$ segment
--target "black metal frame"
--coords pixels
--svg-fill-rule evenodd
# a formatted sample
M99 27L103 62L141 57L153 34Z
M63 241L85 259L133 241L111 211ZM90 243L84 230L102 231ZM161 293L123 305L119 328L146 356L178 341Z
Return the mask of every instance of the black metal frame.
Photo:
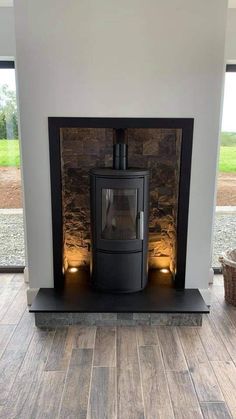
M227 64L226 67L226 72L236 72L236 64Z
M25 266L0 266L0 273L16 273L14 274L19 273L23 273L25 268Z
M64 276L62 270L63 254L62 207L62 200L61 191L62 187L61 172L60 128L114 128L118 129L133 128L151 128L182 129L182 141L180 163L180 174L177 227L177 265L175 281L176 288L183 289L185 285L186 259L188 224L189 199L192 151L194 118L94 118L60 117L48 117L49 131L50 170L51 182L52 229L53 241L53 258L54 280L54 287L59 288L64 285Z
M13 69L15 68L15 64L14 61L7 60L3 60L1 61L0 59L0 69Z
M24 266L0 266L0 273L22 273L24 270ZM0 60L0 69L13 69L15 68L15 64L14 61L6 60Z

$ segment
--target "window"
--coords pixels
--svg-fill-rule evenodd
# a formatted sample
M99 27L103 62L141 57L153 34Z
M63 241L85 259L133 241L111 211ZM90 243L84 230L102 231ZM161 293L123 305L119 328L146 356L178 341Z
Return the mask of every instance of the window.
M0 61L0 270L13 270L13 268L21 270L25 264L24 236L23 219L21 177L20 162L19 139L17 111L15 76L14 61Z
M220 272L220 268L219 255L229 248L236 248L236 120L235 116L236 102L236 65L227 65L225 79L225 90L224 95L220 153L217 189L217 203L214 229L213 248L213 258L212 262L215 272Z

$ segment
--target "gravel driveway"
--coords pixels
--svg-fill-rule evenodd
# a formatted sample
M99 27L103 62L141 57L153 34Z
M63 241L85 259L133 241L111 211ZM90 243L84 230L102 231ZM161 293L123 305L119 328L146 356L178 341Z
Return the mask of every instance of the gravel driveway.
M220 265L218 258L220 254L224 251L229 248L236 248L236 212L232 213L221 213L217 212L216 214L214 230L213 243L213 248L212 267L219 267Z
M0 210L0 266L25 266L24 243L23 217L22 209L11 209L7 210Z

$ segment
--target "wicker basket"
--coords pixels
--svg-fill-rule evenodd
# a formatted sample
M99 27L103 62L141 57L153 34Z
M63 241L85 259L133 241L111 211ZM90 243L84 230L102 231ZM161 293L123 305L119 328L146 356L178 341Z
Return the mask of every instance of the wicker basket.
M229 250L224 253L219 258L220 263L221 261L223 275L224 279L225 299L228 303L233 305L236 306L236 249L234 250Z

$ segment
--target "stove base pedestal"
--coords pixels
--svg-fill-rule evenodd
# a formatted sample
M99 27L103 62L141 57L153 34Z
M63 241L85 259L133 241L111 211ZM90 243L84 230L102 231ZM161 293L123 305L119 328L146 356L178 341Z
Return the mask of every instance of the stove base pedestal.
M92 285L96 288L106 292L121 293L131 293L140 291L146 287L147 283L147 273L143 266L143 252L123 253L111 253L99 251L94 251L94 272L92 276Z

